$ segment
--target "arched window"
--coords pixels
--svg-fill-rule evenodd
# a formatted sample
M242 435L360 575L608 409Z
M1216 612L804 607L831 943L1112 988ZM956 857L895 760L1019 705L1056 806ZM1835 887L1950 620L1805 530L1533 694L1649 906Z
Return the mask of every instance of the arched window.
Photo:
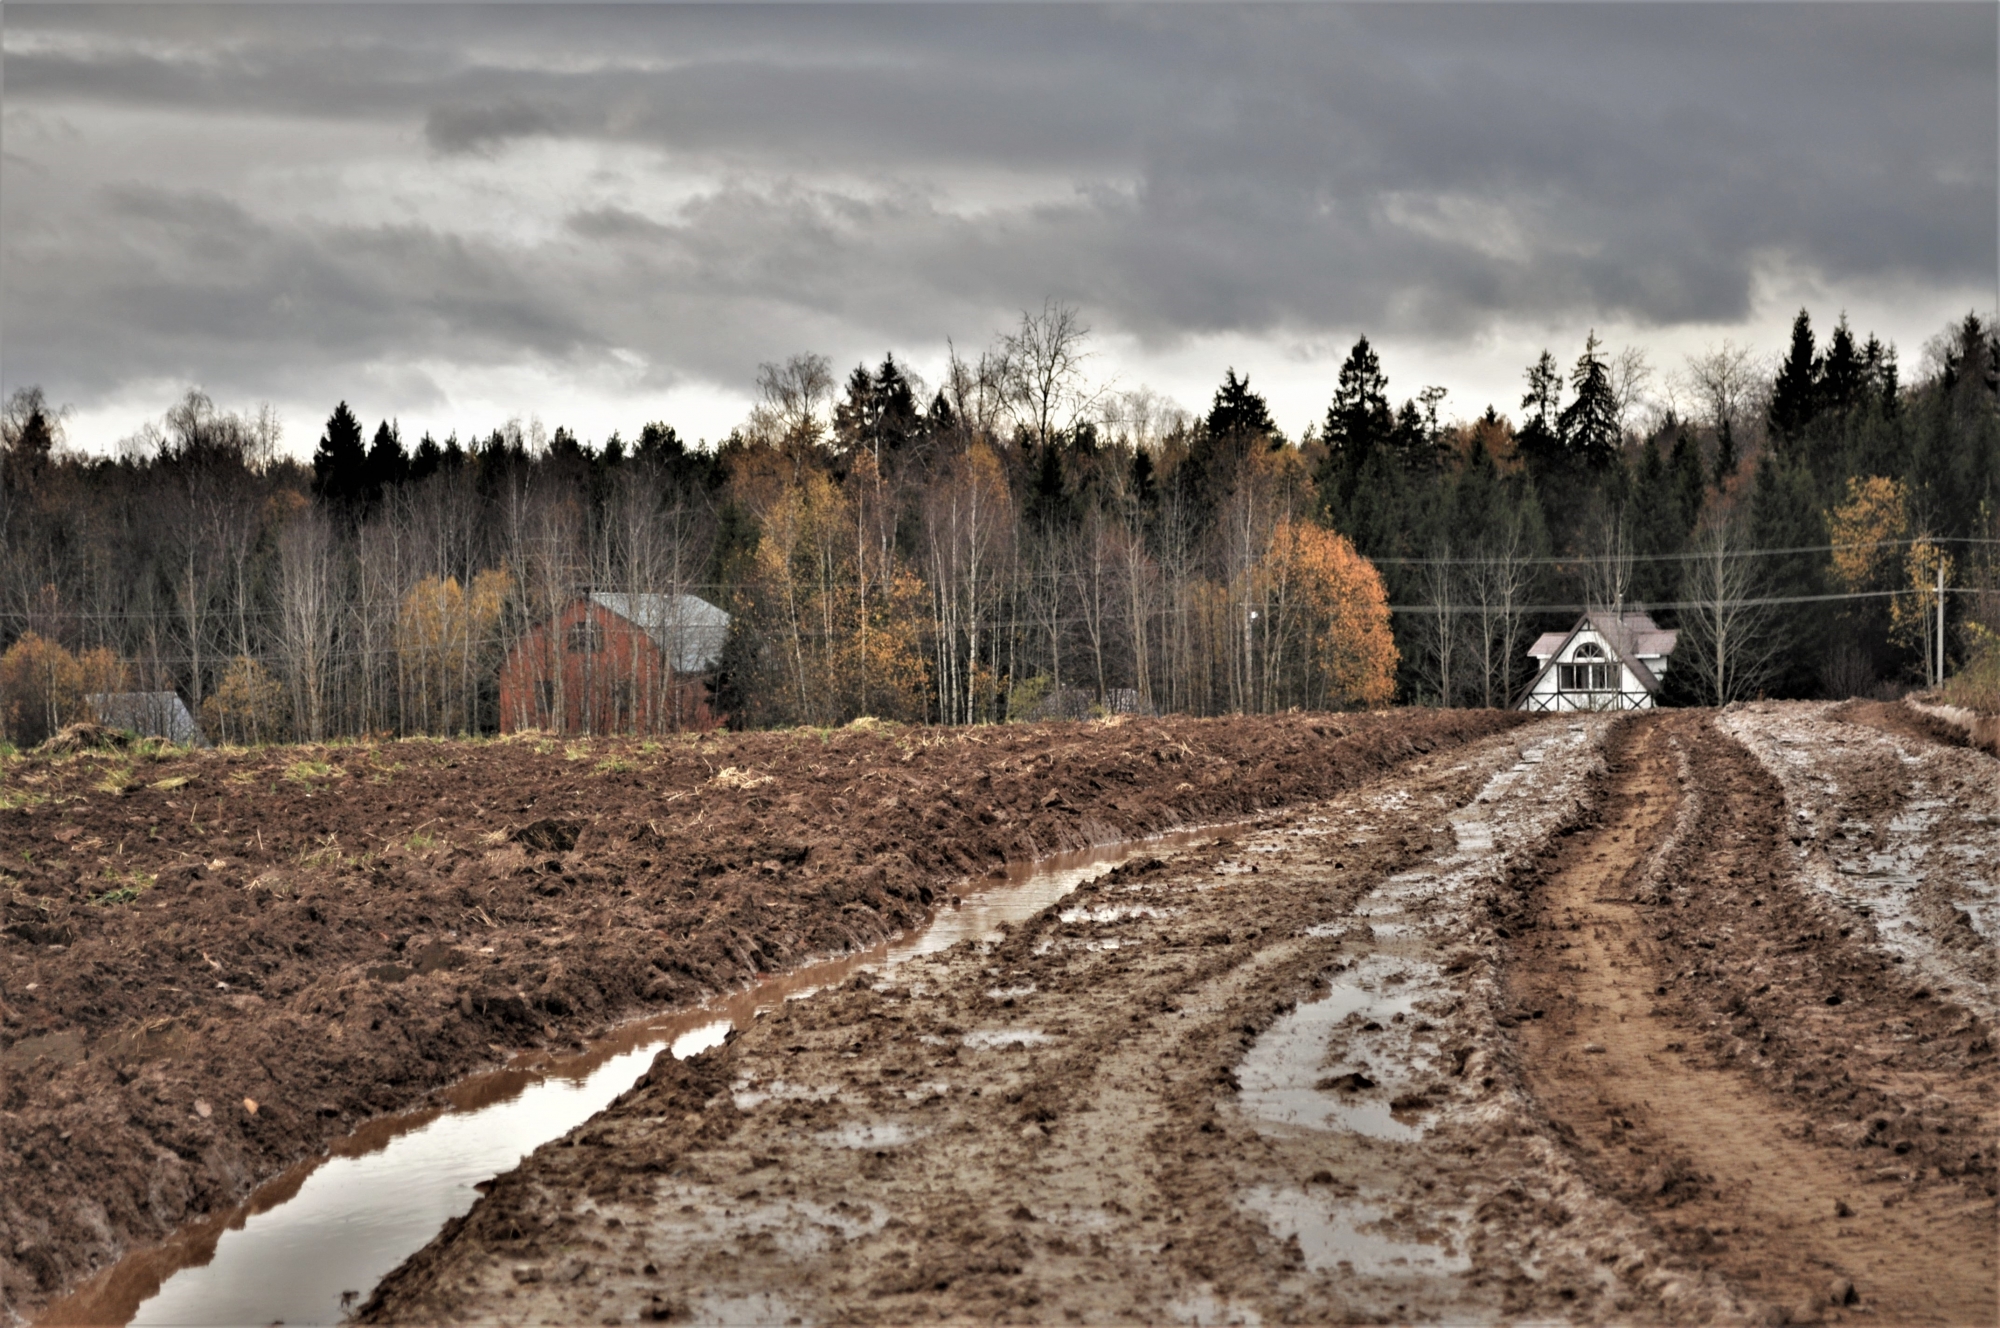
M1621 670L1607 659L1604 649L1595 642L1586 641L1577 644L1570 657L1577 662L1562 664L1558 672L1559 689L1566 692L1602 692L1619 690Z

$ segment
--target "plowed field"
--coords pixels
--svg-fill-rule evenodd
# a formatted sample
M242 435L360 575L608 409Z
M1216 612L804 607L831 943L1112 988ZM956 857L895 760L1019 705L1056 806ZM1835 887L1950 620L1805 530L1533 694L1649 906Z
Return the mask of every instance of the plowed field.
M0 774L0 1320L27 1315L135 1246L232 1205L257 1184L375 1115L424 1104L455 1079L529 1047L563 1047L616 1020L678 1006L812 956L859 949L918 923L959 884L1011 860L1324 798L1429 753L1514 726L1508 714L1414 713L932 731L888 728L712 737L666 742L404 742L187 754L163 761L116 752L11 760Z
M317 754L214 754L114 777L100 757L10 768L10 861L5 1128L24 1142L0 1175L0 1265L22 1310L375 1112L421 1100L467 1068L910 927L1003 860L1185 824L1241 824L1127 861L998 934L873 969L744 1021L725 1043L653 1067L606 1111L536 1150L363 1299L366 1322L1258 1322L1509 1321L1994 1323L2000 1316L2000 1062L1993 1050L2000 887L2000 760L1901 706L1760 705L1615 718L1438 714L743 737L673 745L389 744ZM159 874L137 898L90 903L116 870Z
M1990 960L1992 758L1807 706L1628 718L1551 719L1425 759L1221 842L1117 869L989 945L966 945L790 1007L685 1062L663 1056L635 1089L587 1126L543 1148L378 1289L362 1313L370 1322L1489 1321L1528 1317L1584 1321L1992 1323L1996 1317L1995 1086L1987 988L1968 988ZM1922 850L1894 885L1898 910L1827 883L1848 864ZM1775 752L1805 751L1801 785Z

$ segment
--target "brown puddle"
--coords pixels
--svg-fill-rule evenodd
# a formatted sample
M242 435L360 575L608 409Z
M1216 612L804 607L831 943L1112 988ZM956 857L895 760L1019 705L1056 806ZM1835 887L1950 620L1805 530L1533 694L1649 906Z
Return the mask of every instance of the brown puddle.
M995 935L1002 924L1024 920L1127 857L1213 839L1244 827L1209 827L1056 855L980 880L916 932L861 952L804 966L699 1006L626 1024L595 1040L579 1054L525 1053L503 1069L470 1076L440 1094L447 1104L375 1119L330 1146L326 1156L302 1162L261 1185L241 1206L188 1224L166 1242L131 1254L45 1310L41 1325L105 1324L235 1326L337 1324L379 1279L426 1244L447 1221L471 1209L481 1183L514 1167L522 1156L588 1120L645 1073L662 1045L681 1058L721 1043L727 1032L788 1000L809 996L854 974Z

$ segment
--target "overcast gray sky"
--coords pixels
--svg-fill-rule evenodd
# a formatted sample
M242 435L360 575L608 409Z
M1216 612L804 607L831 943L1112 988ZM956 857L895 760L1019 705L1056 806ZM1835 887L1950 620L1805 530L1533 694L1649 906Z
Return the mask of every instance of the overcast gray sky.
M40 5L6 4L0 214L0 378L74 405L72 441L108 447L197 383L227 408L276 403L293 449L309 450L336 399L416 432L485 431L513 415L597 437L662 417L692 436L719 437L746 412L757 363L813 349L844 367L890 350L935 382L948 338L973 351L1049 297L1078 304L1095 330L1097 374L1202 408L1227 365L1249 373L1290 432L1323 412L1340 359L1361 332L1378 342L1397 398L1441 383L1447 415L1518 409L1521 369L1546 345L1567 363L1592 327L1613 346L1644 345L1661 371L1725 337L1774 353L1800 304L1895 340L1910 365L1943 322L2000 299L2000 8L1990 4L1147 5L231 5Z

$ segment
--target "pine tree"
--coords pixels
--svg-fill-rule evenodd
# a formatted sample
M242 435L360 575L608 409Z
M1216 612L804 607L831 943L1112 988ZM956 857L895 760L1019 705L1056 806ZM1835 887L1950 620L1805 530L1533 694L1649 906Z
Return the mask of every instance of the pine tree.
M1830 338L1821 369L1819 400L1822 409L1843 414L1864 402L1867 388L1867 366L1857 349L1844 312Z
M1794 321L1789 352L1774 383L1767 421L1774 436L1782 443L1793 443L1816 418L1819 405L1819 388L1822 364L1815 350L1815 341L1808 312L1802 307Z
M1376 354L1365 335L1358 339L1340 370L1335 394L1326 414L1324 433L1327 456L1318 479L1322 504L1329 513L1344 513L1354 498L1361 475L1375 453L1388 445L1394 426L1386 393L1388 382Z
M313 458L314 494L331 507L350 512L358 508L365 497L367 473L367 457L361 424L343 400L330 416Z
M1587 337L1586 347L1572 372L1570 383L1575 397L1559 416L1558 431L1569 453L1593 468L1603 468L1618 457L1620 437L1616 394L1610 380L1608 362L1598 355L1599 343L1593 330Z

